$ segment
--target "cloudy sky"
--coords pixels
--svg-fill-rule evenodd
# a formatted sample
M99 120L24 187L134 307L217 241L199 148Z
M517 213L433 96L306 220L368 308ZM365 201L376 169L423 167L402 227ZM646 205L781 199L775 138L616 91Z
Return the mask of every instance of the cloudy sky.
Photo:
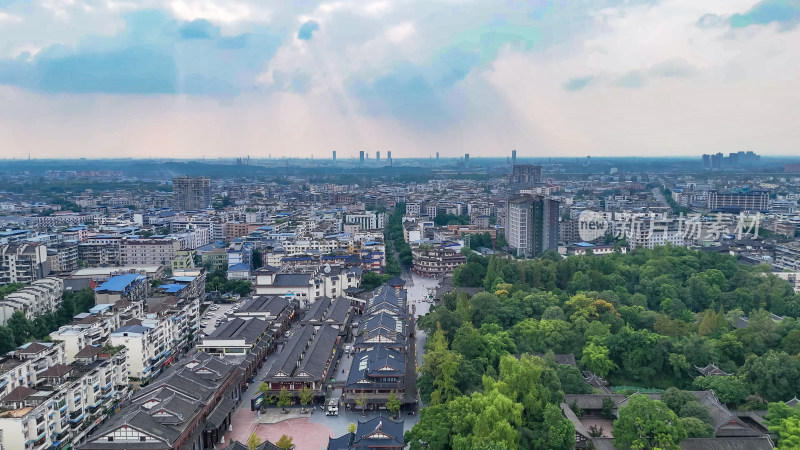
M565 0L561 1L467 0L270 0L0 0L0 157L136 157L327 156L336 149L340 158L357 156L359 150L391 150L396 157L427 156L437 151L444 155L504 156L515 148L520 156L689 155L720 151L754 150L763 154L800 155L800 0Z

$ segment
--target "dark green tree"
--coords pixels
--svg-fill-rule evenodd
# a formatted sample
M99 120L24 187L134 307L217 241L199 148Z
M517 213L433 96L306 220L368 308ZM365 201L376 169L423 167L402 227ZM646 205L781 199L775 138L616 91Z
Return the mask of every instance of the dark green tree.
M666 403L656 400L650 400L646 395L634 395L629 399L628 403L619 410L619 418L613 423L614 437L614 445L621 449L653 450L657 449L670 450L679 450L679 442L687 436L683 424L675 413L667 407Z
M741 370L742 379L748 382L756 393L768 401L778 401L791 398L800 391L800 361L782 351L769 350L768 352L760 356L753 355L749 356Z

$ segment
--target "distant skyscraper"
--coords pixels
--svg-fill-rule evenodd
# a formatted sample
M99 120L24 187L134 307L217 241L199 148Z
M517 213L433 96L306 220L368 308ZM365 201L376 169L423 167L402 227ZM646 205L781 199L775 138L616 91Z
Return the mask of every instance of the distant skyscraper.
M514 191L518 192L524 189L530 189L541 183L542 177L542 166L534 165L524 164L526 165L513 165L513 171L509 179L509 187Z
M211 207L211 186L209 178L202 177L192 178L185 176L183 177L173 178L173 209L178 211L197 210L206 209Z
M436 159L438 162L439 158L439 152L436 152Z
M378 161L379 163L380 159L380 151L377 151L376 154L376 161Z
M392 165L392 155L391 151L388 151L387 153L387 157L389 165Z
M712 169L721 169L722 167L723 159L723 155L720 151L718 153L711 155L711 163Z
M337 155L335 149L332 153L332 157L333 161L337 161L336 160Z
M559 202L542 196L526 196L513 197L508 200L507 235L509 246L517 250L518 255L528 257L537 257L549 250L557 250L558 246L559 226Z
M365 160L365 153L364 151L360 151L360 165L362 165L363 167Z
M516 165L517 150L512 150L512 152L511 161L512 165Z
M470 156L467 152L464 157L464 160L465 164L469 164L470 158Z
M709 154L703 154L702 157L702 166L704 170L708 170L711 169L711 155Z

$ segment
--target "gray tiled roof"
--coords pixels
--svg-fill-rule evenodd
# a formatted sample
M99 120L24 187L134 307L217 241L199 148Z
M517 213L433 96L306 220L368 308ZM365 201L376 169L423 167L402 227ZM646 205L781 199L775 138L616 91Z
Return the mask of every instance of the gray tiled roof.
M255 341L270 327L269 323L263 320L255 318L247 320L238 318L222 323L219 328L215 329L206 339L244 339L246 343L251 344Z
M310 286L311 274L277 274L274 280L272 286L281 287L305 287Z
M149 385L141 389L119 413L113 416L92 435L97 440L88 442L78 447L85 450L108 449L163 449L172 448L180 437L194 421L207 404L211 404L218 395L221 383L236 370L236 366L226 364L217 358L204 354L198 354L187 363L195 364L192 368L176 365L169 369ZM137 442L123 441L113 443L103 439L104 434L123 426L128 426L155 437L164 442ZM214 411L221 411L226 408L225 415L233 409L234 402L222 400ZM168 417L152 417L153 413L162 409L168 413ZM204 368L212 369L213 374L203 375L194 372Z
M239 309L238 312L269 312L271 316L276 316L288 306L289 302L286 298L273 296L259 296L252 299Z
M315 380L322 379L328 361L338 337L338 329L327 325L320 326L317 331L313 325L306 325L293 335L282 350L278 354L277 358L267 375L265 379L272 380L277 379L276 375L281 372L289 378ZM306 372L309 377L299 377L299 372Z

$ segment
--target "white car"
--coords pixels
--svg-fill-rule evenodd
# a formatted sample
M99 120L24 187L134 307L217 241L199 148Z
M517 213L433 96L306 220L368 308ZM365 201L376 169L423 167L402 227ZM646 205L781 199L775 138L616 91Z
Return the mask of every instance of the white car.
M201 321L200 324L202 327L206 327L208 326L208 322L204 321Z

